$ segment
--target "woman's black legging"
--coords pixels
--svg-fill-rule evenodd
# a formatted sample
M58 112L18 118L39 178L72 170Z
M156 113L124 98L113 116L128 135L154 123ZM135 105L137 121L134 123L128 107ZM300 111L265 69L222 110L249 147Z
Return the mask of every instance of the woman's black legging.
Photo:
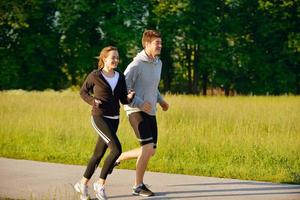
M100 116L92 116L91 119L92 124L99 136L93 155L90 160L85 171L84 176L85 178L90 179L98 166L108 147L110 149L110 153L106 158L101 171L100 178L105 180L111 169L112 169L115 162L120 155L122 151L120 142L116 134L118 127L119 123L119 119L111 119Z

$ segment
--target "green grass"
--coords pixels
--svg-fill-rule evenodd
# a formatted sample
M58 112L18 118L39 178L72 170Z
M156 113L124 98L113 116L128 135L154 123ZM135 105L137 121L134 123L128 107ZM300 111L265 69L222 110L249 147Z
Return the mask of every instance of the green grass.
M156 155L151 159L148 170L153 171L208 176L223 177L300 184L300 96L264 97L204 97L176 95L168 95L164 98L170 103L170 110L166 112L158 111L157 117L159 129L159 141ZM96 136L90 124L90 107L80 99L78 92L65 91L61 92L46 91L42 92L9 91L0 93L0 156L4 157L74 164L86 165L93 151L96 140ZM137 147L138 144L125 114L121 108L121 121L118 133L124 151ZM135 161L126 161L119 167L134 169Z

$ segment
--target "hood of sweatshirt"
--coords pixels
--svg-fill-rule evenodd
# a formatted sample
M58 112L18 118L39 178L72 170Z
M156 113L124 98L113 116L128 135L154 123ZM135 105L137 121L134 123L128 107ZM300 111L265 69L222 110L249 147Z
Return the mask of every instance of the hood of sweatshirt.
M154 59L150 59L147 55L145 51L146 50L142 50L142 51L138 53L134 59L134 60L138 60L150 63L155 63L159 61L159 57L157 57Z

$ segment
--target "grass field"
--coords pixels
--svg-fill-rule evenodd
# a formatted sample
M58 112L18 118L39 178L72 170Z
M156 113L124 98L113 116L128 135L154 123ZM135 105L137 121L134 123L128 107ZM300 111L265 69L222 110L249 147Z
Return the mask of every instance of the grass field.
M300 96L264 97L204 97L176 95L168 95L164 98L170 103L170 111L162 112L160 108L157 115L159 130L159 141L156 155L152 158L149 167L149 171L155 171L206 176L224 177L300 184ZM9 91L0 93L0 156L4 157L74 164L86 165L93 151L97 135L94 132L90 123L90 107L80 99L78 92L65 91L61 92L46 91L42 92ZM121 109L121 121L118 133L124 151L137 147L138 145L123 109ZM126 161L121 164L120 168L134 169L135 161Z

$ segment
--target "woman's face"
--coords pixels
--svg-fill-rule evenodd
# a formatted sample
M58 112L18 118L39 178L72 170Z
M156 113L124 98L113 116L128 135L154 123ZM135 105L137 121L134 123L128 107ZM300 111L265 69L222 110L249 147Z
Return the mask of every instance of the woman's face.
M112 50L113 51L109 51L106 58L104 60L104 65L106 66L103 66L109 68L107 69L112 69L116 68L119 62L119 56L118 51Z

